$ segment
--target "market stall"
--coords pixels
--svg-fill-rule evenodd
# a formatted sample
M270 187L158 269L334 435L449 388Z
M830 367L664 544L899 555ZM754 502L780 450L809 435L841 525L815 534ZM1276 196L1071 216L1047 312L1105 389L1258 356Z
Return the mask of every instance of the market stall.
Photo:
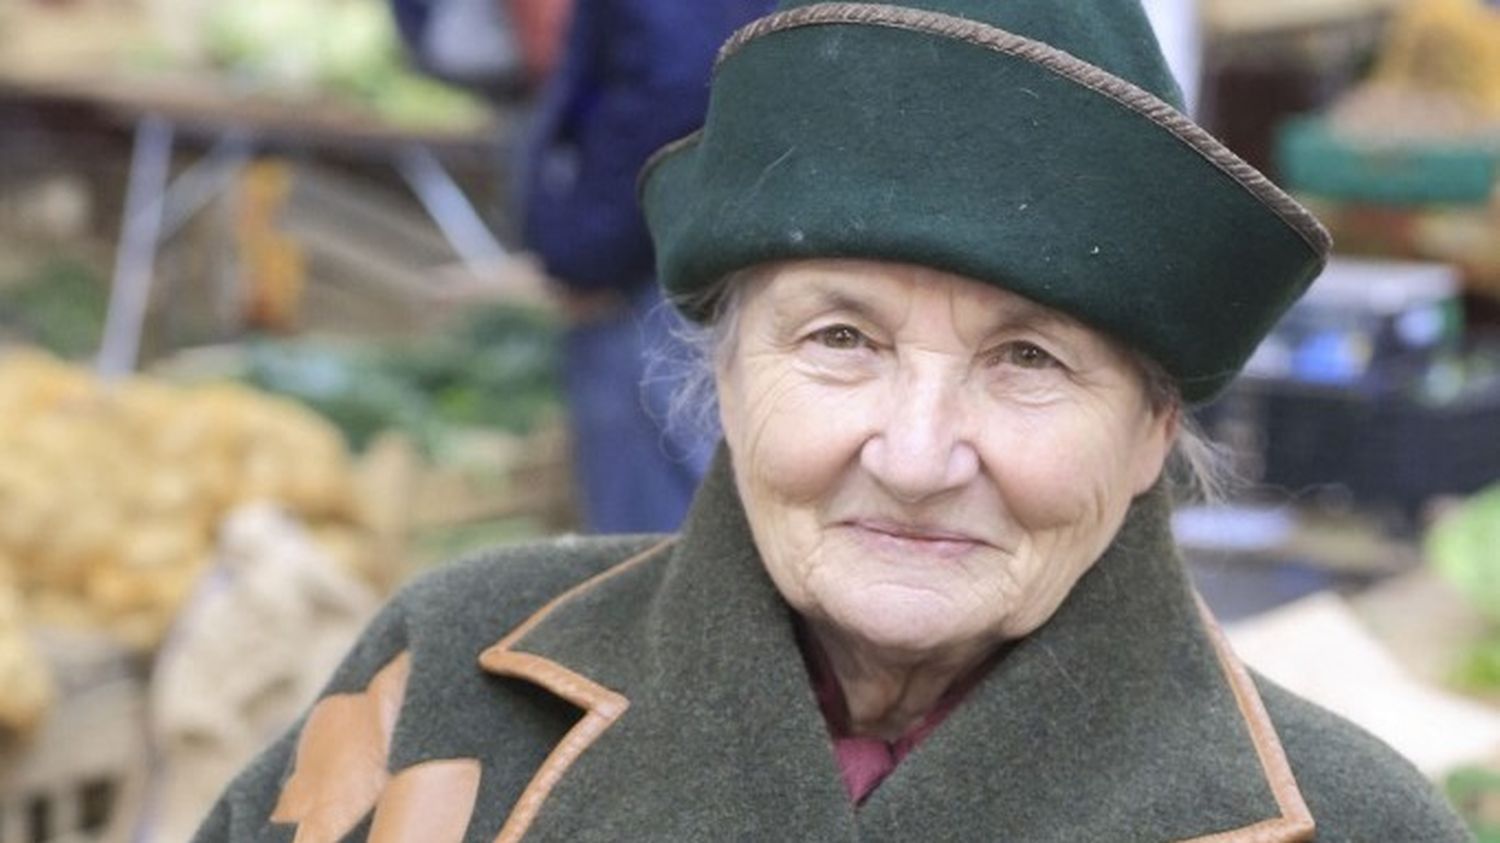
M370 1L185 3L81 2L0 5L0 140L0 294L0 678L0 841L184 840L228 778L295 717L390 590L425 567L492 543L560 531L572 522L567 457L553 375L557 322L533 265L511 253L494 200L503 190L507 119L488 105L409 70L383 3Z
M75 0L67 4L18 0L0 10L0 667L0 841L183 841L227 778L301 711L359 629L395 587L429 567L495 543L555 534L574 527L564 417L555 380L560 324L539 271L514 250L505 151L518 125L511 112L440 86L408 68L382 3L371 0ZM1499 312L1500 12L1461 0L1202 1L1205 119L1249 160L1276 170L1331 223L1341 254L1260 350L1244 378L1200 419L1229 450L1243 484L1219 504L1182 510L1175 524L1197 585L1253 666L1373 729L1443 781L1489 841L1500 839L1500 556L1500 369Z
M1202 417L1217 438L1233 447L1240 475L1254 481L1225 506L1183 513L1180 527L1198 565L1200 586L1243 615L1240 646L1252 665L1374 730L1443 781L1486 841L1500 828L1495 799L1500 756L1494 717L1497 687L1490 660L1496 628L1490 592L1500 565L1493 541L1495 484L1500 478L1500 297L1492 251L1500 240L1495 201L1500 152L1495 83L1500 77L1500 10L1478 0L1238 4L1227 0L1205 6L1219 51L1208 59L1219 128L1276 172L1331 228L1339 256L1260 349L1240 382Z

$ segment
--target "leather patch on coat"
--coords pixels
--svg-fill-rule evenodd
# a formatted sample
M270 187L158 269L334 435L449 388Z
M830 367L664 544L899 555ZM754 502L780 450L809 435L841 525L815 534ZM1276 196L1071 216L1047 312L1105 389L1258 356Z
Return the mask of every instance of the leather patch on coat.
M1313 840L1316 834L1315 823L1303 798L1275 729L1249 673L1234 653L1217 621L1201 596L1195 593L1196 602L1205 629L1249 733L1251 741L1281 815L1247 827L1194 838L1184 843L1302 843Z
M375 806L390 777L387 767L390 745L410 671L410 654L404 651L377 673L364 692L328 695L317 703L308 716L298 742L293 772L286 782L270 820L275 823L297 823L294 843L335 843L349 833Z
M450 759L423 762L403 770L391 780L379 798L368 843L462 843L476 803L481 772L480 762L475 759Z

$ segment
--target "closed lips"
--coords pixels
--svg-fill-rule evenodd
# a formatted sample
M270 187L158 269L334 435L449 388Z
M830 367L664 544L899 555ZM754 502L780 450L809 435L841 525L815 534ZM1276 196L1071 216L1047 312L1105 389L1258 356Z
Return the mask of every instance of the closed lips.
M989 544L973 535L953 530L914 525L879 519L857 519L846 523L863 542L888 549L894 548L910 552L914 551L956 556L962 555Z

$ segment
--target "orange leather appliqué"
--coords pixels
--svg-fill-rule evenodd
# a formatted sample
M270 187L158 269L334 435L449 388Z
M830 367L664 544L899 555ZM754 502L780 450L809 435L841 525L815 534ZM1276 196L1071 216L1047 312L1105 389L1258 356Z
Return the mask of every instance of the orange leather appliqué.
M286 782L270 820L275 823L296 823L295 843L335 843L349 833L374 807L389 779L388 762L390 743L410 672L411 655L405 651L380 670L362 693L333 694L320 700L310 712L298 742L293 773Z
M450 759L423 762L402 770L388 784L379 798L368 843L461 843L472 816L477 797L481 773L481 763L475 759Z

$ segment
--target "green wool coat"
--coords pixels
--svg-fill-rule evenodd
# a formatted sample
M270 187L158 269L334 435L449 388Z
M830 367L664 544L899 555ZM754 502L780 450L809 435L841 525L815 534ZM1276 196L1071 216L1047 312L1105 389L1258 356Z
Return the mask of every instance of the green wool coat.
M195 841L375 841L1027 841L1463 841L1471 838L1423 777L1385 745L1348 723L1245 671L1227 650L1187 584L1169 534L1168 505L1160 491L1139 498L1112 546L1044 627L1012 646L965 702L856 809L848 800L784 603L763 571L722 453L678 538L567 539L497 552L439 570L404 590L373 623L302 723L251 765L228 789Z

